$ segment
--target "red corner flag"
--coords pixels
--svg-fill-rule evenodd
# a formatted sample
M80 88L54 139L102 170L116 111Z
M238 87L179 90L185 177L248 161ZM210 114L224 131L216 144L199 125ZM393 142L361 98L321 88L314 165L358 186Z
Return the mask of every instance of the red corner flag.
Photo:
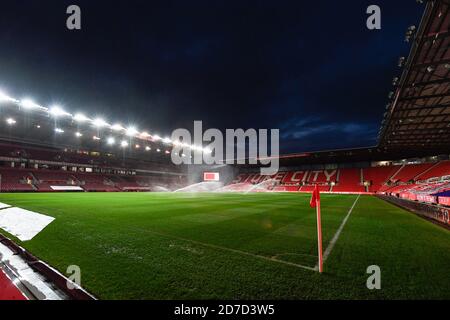
M320 200L320 194L318 186L316 184L310 201L310 205L312 208L316 208L317 216L317 222L318 244L318 250L319 262L318 260L319 272L322 273L323 271L323 266L322 245L322 234L321 221Z

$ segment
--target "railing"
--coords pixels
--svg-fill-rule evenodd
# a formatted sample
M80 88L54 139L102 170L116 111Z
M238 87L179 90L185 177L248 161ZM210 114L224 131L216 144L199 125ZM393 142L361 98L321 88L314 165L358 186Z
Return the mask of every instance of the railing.
M386 201L396 205L423 217L434 220L449 227L450 227L450 208L442 206L430 204L423 203L395 197L391 196L381 195L376 195L380 198Z

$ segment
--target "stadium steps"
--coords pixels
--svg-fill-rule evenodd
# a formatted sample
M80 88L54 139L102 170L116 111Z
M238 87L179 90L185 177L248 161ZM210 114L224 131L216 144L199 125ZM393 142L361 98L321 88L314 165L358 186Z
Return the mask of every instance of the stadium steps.
M33 185L36 189L37 190L36 186L34 185L38 184L39 180L39 178L38 180L33 172L29 172L29 174L33 179L33 183L32 183Z
M449 162L445 161L438 161L431 167L421 173L415 177L414 176L414 180L418 181L421 176L426 176L427 173L436 171L439 167L444 166ZM429 176L428 178L430 178Z
M403 164L388 180L386 181L393 181L395 178L399 173L406 165L407 164Z
M433 165L426 169L427 170L422 171L413 177L412 180L417 181L419 176L423 175L424 174L427 172L428 172L437 166L440 162L437 162L433 164Z
M395 177L396 182L401 182L405 183L414 181L416 177L426 170L434 165L435 164L429 163L422 163L418 164L412 164L405 166L402 169Z
M364 181L363 168L360 168L360 184L363 185Z

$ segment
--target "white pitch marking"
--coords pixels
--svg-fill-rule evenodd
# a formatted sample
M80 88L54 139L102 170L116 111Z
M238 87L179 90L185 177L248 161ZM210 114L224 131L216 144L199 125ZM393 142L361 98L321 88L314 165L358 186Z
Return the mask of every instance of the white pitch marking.
M323 260L323 262L325 262L330 254L342 231L347 221L355 206L357 202L360 197L360 195L358 195L358 196L349 210L346 216L342 222L340 226L331 240L329 244L324 253ZM318 268L317 264L315 268Z
M163 233L150 230L146 230L137 228L132 229L155 234L161 236L178 240L192 243L203 246L221 250L249 256L256 258L262 259L264 260L278 263L288 265L295 267L312 271L316 271L318 270L315 266L314 268L286 261L251 253L235 249L224 247L217 245L202 242L194 240L176 236Z

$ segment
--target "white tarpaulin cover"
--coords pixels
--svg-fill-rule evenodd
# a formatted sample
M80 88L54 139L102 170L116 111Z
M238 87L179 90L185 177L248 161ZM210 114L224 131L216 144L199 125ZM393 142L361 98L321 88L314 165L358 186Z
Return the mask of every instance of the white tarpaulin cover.
M10 207L11 206L0 202L0 209L2 209Z
M35 236L55 219L52 217L15 207L5 209L0 210L0 228L1 228L23 241L31 240Z
M50 186L51 189L57 191L84 191L81 187L77 186Z

